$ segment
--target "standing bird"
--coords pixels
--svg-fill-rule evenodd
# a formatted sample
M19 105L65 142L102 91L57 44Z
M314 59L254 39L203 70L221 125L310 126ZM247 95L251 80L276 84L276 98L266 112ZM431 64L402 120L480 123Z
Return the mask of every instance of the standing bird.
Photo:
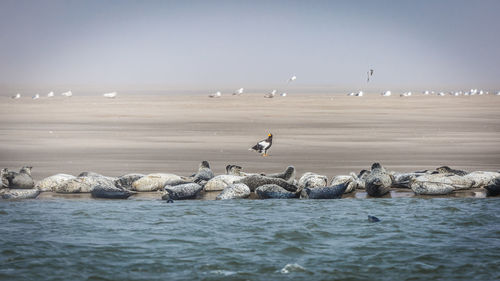
M257 143L256 145L249 149L250 150L254 150L260 153L262 153L262 156L267 156L267 151L272 145L272 139L273 137L271 133L269 133L268 136L268 138Z

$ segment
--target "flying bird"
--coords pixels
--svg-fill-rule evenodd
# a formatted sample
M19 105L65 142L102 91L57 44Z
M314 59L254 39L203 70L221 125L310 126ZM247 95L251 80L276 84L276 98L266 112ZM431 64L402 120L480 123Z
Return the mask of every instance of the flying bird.
M373 76L374 71L375 70L371 69L367 72L367 84L370 80L370 77Z
M260 153L262 153L262 156L267 156L267 151L272 145L272 139L273 137L271 133L269 133L267 139L260 141L254 146L248 150L254 150Z

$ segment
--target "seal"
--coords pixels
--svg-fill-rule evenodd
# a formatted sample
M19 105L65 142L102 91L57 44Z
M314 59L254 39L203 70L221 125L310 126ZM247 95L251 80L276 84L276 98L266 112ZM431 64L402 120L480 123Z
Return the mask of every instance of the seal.
M8 177L7 177L9 172L7 168L2 168L4 169L0 170L1 184L0 189L4 188L8 188L9 186L9 182Z
M24 199L34 199L40 194L40 190L34 189L3 189L2 192L2 198L7 200Z
M468 174L468 172L466 171L453 169L447 166L443 166L436 168L436 170L437 173L448 174L453 174L461 176L464 176Z
M232 165L230 164L226 166L226 174L229 175L243 176L241 171L242 169L242 167L237 165Z
M323 187L327 186L327 182L328 180L326 176L317 174L310 172L306 172L306 173L302 175L298 182L299 189L302 189L307 187L312 188L319 187Z
M34 183L33 179L31 175L31 171L32 167L28 166L25 166L21 168L19 172L15 172L11 171L8 172L7 176L6 176L9 182L9 188L20 189L33 189L34 187Z
M41 191L41 192L54 191L58 185L59 185L66 181L71 179L75 179L77 177L67 174L57 174L48 177L36 183L35 188Z
M85 177L90 176L99 177L103 177L103 175L101 174L89 171L86 171L81 173L76 177Z
M189 183L185 184L182 184L174 186L165 185L164 190L168 192L169 199L176 200L180 200L195 199L199 193L200 193L203 188L202 186L196 183ZM161 197L163 198L165 195Z
M220 200L239 199L247 198L249 197L251 193L250 189L247 185L240 183L238 184L231 184L226 187L216 198L216 200Z
M444 195L452 193L456 190L465 189L469 189L473 187L475 183L472 179L462 176L451 174L430 174L412 178L410 181L410 187L416 195Z
M385 169L378 163L372 164L370 175L366 178L365 187L367 194L373 197L380 197L388 193L390 190L393 180L391 175L387 173Z
M245 177L244 178L234 183L243 183L247 185L253 193L253 191L254 191L260 186L268 184L275 184L283 188L288 191L292 192L296 192L298 189L298 187L280 178L274 178L258 175L253 175Z
M374 216L368 215L368 221L371 222L380 222L380 219Z
M72 179L67 180L58 185L54 187L53 191L57 193L89 193L97 186L101 186L114 187L116 178L109 177L103 176L85 176L83 177L79 177Z
M292 166L288 166L285 170L285 171L280 173L266 174L262 174L265 176L275 178L280 178L290 183L293 183L296 173L295 168Z
M500 173L496 172L479 171L476 171L469 173L463 177L469 180L472 180L474 183L471 188L484 188L484 187L489 185L498 177L500 177Z
M421 176L426 175L431 173L427 171L422 171L424 172L419 172L403 173L393 172L391 173L393 177L393 182L392 186L398 188L410 188L410 183L411 179Z
M136 194L136 192L125 189L125 188L108 185L98 185L93 188L91 192L91 196L94 198L113 199L126 199L131 196L135 194Z
M199 183L203 181L208 181L214 177L214 175L212 171L208 162L209 161L202 161L199 166L198 172L195 175L192 182Z
M340 175L333 177L330 183L330 186L333 186L341 184L345 184L347 185L346 189L343 193L348 193L352 192L356 189L361 188L359 189L364 189L364 182L359 179L357 175L351 172L350 175Z
M291 192L280 186L275 184L267 184L257 187L255 191L255 192L260 199L280 199L297 198L298 196L299 195L295 192Z
M300 196L301 199L340 199L344 193L348 185L349 184L343 183L345 184L340 184L332 186L320 187L313 187L315 188L306 187L301 191Z
M168 185L172 185L183 184L191 182L179 176L174 174L160 173L153 173L145 176L137 180L132 183L132 190L135 191L145 192L163 190L164 186Z
M124 188L130 190L132 190L132 183L137 180L145 176L144 174L130 173L132 174L129 174L123 175L117 178L115 182L115 186Z
M219 191L223 190L230 185L244 178L243 176L231 175L218 175L209 180L203 187L205 192L215 191Z
M488 196L496 196L500 195L500 177L496 177L491 183L486 186L485 187L487 195Z

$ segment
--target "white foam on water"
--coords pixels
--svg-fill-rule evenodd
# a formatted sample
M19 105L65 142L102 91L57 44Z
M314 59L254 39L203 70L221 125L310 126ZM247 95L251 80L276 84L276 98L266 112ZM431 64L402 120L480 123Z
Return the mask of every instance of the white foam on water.
M224 276L228 276L236 274L237 272L225 270L213 270L209 272L212 274L220 275Z

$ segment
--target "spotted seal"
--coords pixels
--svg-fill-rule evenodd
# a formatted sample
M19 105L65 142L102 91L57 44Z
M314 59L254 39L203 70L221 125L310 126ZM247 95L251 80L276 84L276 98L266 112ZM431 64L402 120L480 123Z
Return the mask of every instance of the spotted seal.
M216 198L216 200L217 200L240 199L249 197L251 193L250 189L247 185L240 183L238 184L231 184L226 187Z
M145 176L144 174L130 173L132 174L126 174L121 176L116 179L115 184L117 187L121 187L130 190L132 190L133 186L132 188L133 181L134 182Z
M164 200L172 199L173 200L180 200L195 199L201 191L203 187L200 185L196 183L189 183L185 184L182 184L174 186L165 185L164 190L168 193L161 197Z
M331 186L319 187L309 188L311 187L306 187L301 191L300 196L301 199L340 199L345 191L348 185L348 183L343 183L337 185Z
M301 176L298 182L299 189L302 189L307 187L312 188L319 187L323 187L327 185L328 180L326 176L317 174L311 172L307 172Z
M43 192L55 190L57 186L68 180L77 178L75 176L67 174L58 174L47 177L36 183L35 188Z
M412 178L410 181L410 187L416 195L444 195L452 193L456 190L465 189L469 189L473 187L475 183L472 179L457 175L451 174L430 174Z
M131 191L124 188L115 186L107 185L98 185L93 188L91 192L91 196L94 198L113 199L126 199L131 196L137 193L138 192Z
M284 171L280 173L264 174L262 175L269 177L276 178L280 178L290 183L292 183L295 178L296 172L295 168L292 166L288 166Z
M0 172L1 182L0 189L3 188L8 188L9 186L9 181L7 177L9 172L7 168L3 168Z
M214 177L214 175L211 169L210 168L208 161L202 161L199 166L198 172L195 175L193 179L193 182L197 183L201 183L203 181L208 181Z
M260 186L256 188L255 192L260 199L280 199L297 198L298 196L299 195L295 192L291 192L280 186L275 184L266 184Z
M453 169L447 166L442 166L437 168L436 169L436 173L447 174L453 174L461 176L464 176L468 174L468 172L466 171L461 170Z
M183 184L191 182L184 178L174 174L162 173L152 173L140 178L132 183L132 189L130 190L144 192L163 190L164 186L168 185Z
M82 176L84 177L79 177L72 179L67 180L58 185L53 188L53 191L57 193L89 193L97 186L106 186L111 188L115 186L115 182L116 178L109 177L103 176Z
M34 181L31 175L31 171L32 167L30 166L25 166L21 168L19 172L17 172L9 171L6 177L8 179L9 183L9 188L20 189L33 189L34 187Z
M500 177L497 177L486 186L485 187L485 188L487 192L487 196L496 196L500 195Z
M333 186L341 184L346 184L346 189L343 193L349 193L354 191L354 190L359 188L364 189L364 182L361 181L355 173L350 173L350 175L340 175L333 177L330 183L330 186Z
M386 171L379 163L374 163L371 168L370 175L366 179L365 183L365 187L367 194L373 197L380 197L388 193L389 193L393 180L392 176L388 173Z
M250 189L252 191L254 191L260 186L268 184L275 184L291 192L296 192L298 188L298 187L280 178L274 178L258 175L253 175L245 177L244 178L234 183L243 183L247 185Z
M236 182L244 178L243 176L233 175L218 175L209 180L203 187L205 191L219 191L224 190L227 186Z
M36 189L3 189L1 192L1 196L2 198L7 200L22 199L34 199L40 194L40 190Z

